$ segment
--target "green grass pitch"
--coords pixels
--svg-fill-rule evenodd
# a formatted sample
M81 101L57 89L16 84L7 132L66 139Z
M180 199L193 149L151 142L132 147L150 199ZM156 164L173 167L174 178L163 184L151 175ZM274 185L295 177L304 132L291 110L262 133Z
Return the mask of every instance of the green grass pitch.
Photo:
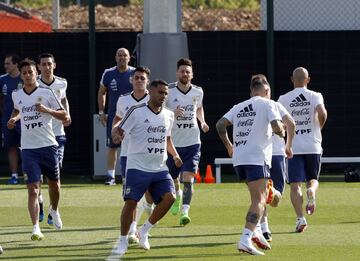
M270 208L270 227L273 233L272 249L266 252L264 257L249 256L236 250L236 245L242 230L246 213L249 203L249 197L246 185L237 183L215 184L196 184L190 215L192 222L186 227L178 227L179 216L166 215L159 225L151 230L150 251L145 251L136 246L131 246L122 260L254 260L258 258L265 260L327 260L360 260L360 183L322 182L317 197L317 208L314 215L307 217L309 228L302 234L293 233L295 225L295 215L289 200L289 187L287 186L283 200L277 209ZM119 234L119 215L122 204L120 185L108 187L100 184L65 181L62 190L60 209L64 225L63 231L56 231L44 222L40 225L45 237L44 241L34 242L30 240L32 227L27 210L27 193L24 185L9 186L0 184L0 243L4 250L0 260L107 260ZM48 205L46 186L44 186L45 204Z

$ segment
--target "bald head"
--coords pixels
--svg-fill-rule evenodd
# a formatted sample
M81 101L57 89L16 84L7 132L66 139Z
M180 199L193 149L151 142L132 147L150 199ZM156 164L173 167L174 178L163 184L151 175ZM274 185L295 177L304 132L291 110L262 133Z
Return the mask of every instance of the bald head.
M295 69L294 70L291 78L294 85L294 87L302 87L307 86L308 82L309 84L310 78L308 72L304 67L298 67Z

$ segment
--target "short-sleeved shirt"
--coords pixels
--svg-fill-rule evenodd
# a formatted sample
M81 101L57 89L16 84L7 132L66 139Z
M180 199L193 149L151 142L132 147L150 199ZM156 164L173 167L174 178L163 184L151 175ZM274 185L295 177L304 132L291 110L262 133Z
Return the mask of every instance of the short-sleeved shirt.
M277 155L286 156L285 149L285 140L277 135L273 134L272 137L272 155ZM283 105L278 102L275 102L276 106L280 114L282 120L285 117L283 116L289 115L288 111L285 109Z
M45 83L41 78L41 74L38 78L38 82L40 86L46 88L50 88L55 94L60 103L62 99L66 98L67 82L67 80L63 78L56 76L55 75L53 81L49 84ZM61 136L65 135L64 127L62 121L60 121L54 118L52 122L53 130L55 136Z
M166 105L169 109L173 111L179 106L183 108L185 112L183 116L176 116L174 122L172 132L172 139L175 147L184 147L202 143L200 142L200 131L197 120L197 115L196 113L198 108L202 107L203 97L203 91L201 87L191 84L191 86L187 92L182 92L178 87L176 82L169 85L169 93L167 98Z
M12 93L12 97L14 104L14 108L19 111L21 124L21 149L29 149L40 148L54 145L57 146L58 144L56 141L54 133L52 129L52 121L53 117L47 113L37 112L35 105L36 103L40 103L49 108L56 110L62 109L62 107L55 95L53 91L47 88L37 87L31 93L27 93L23 88Z
M105 70L103 74L101 79L100 84L107 88L108 100L108 113L110 118L114 116L116 111L116 104L118 99L120 95L128 93L132 91L132 85L130 81L130 77L132 76L135 69L134 67L129 66L127 71L123 72L119 72L116 66Z
M11 96L13 91L16 90L21 89L23 85L23 83L20 77L20 76L14 78L9 75L10 74L5 74L0 76L0 82L1 94L3 99L2 118L2 124L6 126L6 124L10 117L13 111L14 107L13 101Z
M272 129L269 123L274 120L282 120L274 102L256 95L248 100L235 105L232 109L223 116L233 124L233 166L244 165L257 165L262 166L266 165L271 166L272 142L271 144Z
M127 169L136 169L149 172L169 171L166 164L167 154L167 137L171 135L171 130L174 119L174 113L164 107L162 109L159 113L154 113L146 103L130 108L119 125L119 127L125 131L125 135L130 135L127 156Z
M134 92L120 96L117 102L116 109L116 115L121 118L123 119L128 110L133 106L148 102L149 98L149 96L147 92L140 100L136 99L133 93ZM125 135L123 140L121 143L121 149L120 156L126 156L127 154L128 145L129 141L129 135Z
M293 90L279 97L278 102L282 104L293 118L296 125L295 135L293 141L293 154L322 154L322 148L321 144L322 140L321 130L316 111L316 107L324 102L322 94L309 90L305 87L298 87Z

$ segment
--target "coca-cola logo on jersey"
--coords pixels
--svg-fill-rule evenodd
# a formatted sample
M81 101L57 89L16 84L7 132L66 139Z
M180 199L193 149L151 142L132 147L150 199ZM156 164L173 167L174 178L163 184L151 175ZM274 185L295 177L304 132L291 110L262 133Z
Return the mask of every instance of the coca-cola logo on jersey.
M254 119L246 119L248 120L241 121L241 120L237 123L237 127L243 127L252 126L254 121Z
M148 133L165 133L166 131L165 126L161 125L159 126L149 126L147 130Z
M299 110L294 109L291 113L292 118L293 117L296 116L300 116L309 115L310 113L310 109L308 108L304 108Z

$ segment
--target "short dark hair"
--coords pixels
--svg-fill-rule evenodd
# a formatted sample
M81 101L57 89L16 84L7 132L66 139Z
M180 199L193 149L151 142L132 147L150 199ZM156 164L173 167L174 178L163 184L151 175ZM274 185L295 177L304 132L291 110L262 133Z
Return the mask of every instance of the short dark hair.
M18 64L20 62L20 58L17 54L13 53L8 53L10 54L6 54L5 58L7 58L11 57L11 60L13 64Z
M150 85L150 87L154 87L155 88L159 86L160 85L168 86L169 84L164 80L160 79L156 79L152 81Z
M184 65L192 67L192 61L190 59L186 58L182 58L178 60L177 63L177 68L178 70L180 66Z
M28 58L23 59L25 60L20 61L18 67L20 71L23 67L28 66L34 66L36 69L36 63L32 60Z
M134 71L134 75L135 73L135 72L139 72L146 73L148 77L150 76L151 72L149 68L144 66L138 66Z
M53 62L55 62L55 59L53 54L49 53L41 53L38 57L38 64L40 64L41 59L44 58L52 58Z

